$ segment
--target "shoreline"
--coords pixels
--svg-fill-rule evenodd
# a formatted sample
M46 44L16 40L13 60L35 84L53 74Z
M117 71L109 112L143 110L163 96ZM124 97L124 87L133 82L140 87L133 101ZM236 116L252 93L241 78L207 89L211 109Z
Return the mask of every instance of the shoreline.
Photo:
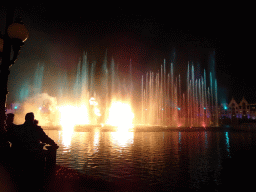
M230 126L210 127L179 127L159 126L138 125L132 128L125 128L124 131L133 132L189 132L208 131L214 131L227 132L234 131L241 132L245 131L246 132L250 131L252 132L256 131L256 124L250 125L243 124L241 125ZM75 126L74 131L77 132L93 132L97 131L104 132L115 132L120 131L120 129L114 126L110 126L92 125L85 125L83 126ZM41 127L45 130L55 130L62 131L62 130L61 126L43 126Z

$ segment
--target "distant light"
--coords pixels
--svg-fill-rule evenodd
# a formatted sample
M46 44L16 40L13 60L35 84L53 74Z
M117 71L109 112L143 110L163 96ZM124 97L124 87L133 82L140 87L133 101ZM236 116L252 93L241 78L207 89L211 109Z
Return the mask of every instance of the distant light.
M227 110L229 108L226 106L224 106L224 110Z
M164 110L164 108L161 109Z
M204 107L204 110L206 110L206 107Z
M41 108L43 107L39 107L39 110L43 109Z
M178 110L181 110L181 108L178 108Z
M15 106L14 109L18 109L18 106Z

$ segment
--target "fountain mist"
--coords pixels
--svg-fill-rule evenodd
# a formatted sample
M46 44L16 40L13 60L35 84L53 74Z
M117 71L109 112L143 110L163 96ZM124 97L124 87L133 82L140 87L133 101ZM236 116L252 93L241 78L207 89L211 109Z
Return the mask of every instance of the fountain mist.
M159 72L149 71L141 77L134 77L132 71L132 62L130 62L128 75L124 77L117 68L113 59L108 63L106 55L100 70L100 76L97 72L96 62L89 63L85 53L77 66L74 84L70 83L66 74L60 75L55 87L58 93L56 97L58 104L51 102L45 105L45 101L40 101L39 108L42 106L57 109L61 106L73 106L82 108L85 110L79 110L79 117L86 119L85 124L94 124L107 123L109 120L110 108L120 102L120 106L116 107L122 115L122 110L126 110L128 104L134 115L136 125L137 124L167 126L180 127L180 126L195 127L218 126L217 80L213 78L211 72L209 77L210 81L209 86L207 86L207 79L205 69L202 77L196 77L194 66L189 63L187 67L186 85L182 87L181 80L181 75L175 76L173 62L168 68L164 60ZM31 98L42 93L42 89L44 70L44 65L38 65L35 74L35 78L32 90L30 92L25 87L21 90L20 94L28 99L22 98L21 102L25 99L25 103ZM134 87L134 82L140 80L139 86ZM48 111L49 116L54 111ZM122 108L122 102L126 107Z

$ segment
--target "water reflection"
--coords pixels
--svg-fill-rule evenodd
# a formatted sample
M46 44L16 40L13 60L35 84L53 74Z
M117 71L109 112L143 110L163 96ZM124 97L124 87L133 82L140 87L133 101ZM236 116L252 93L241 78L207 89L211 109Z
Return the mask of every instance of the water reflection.
M109 180L119 178L134 181L147 185L156 185L160 184L164 187L169 188L176 186L187 187L198 190L202 184L207 184L208 181L214 181L217 185L220 182L221 164L224 159L229 157L240 146L247 147L256 140L256 134L243 133L223 132L212 132L208 131L196 132L133 132L125 131L109 132L102 132L96 129L89 132L77 132L49 131L49 135L53 138L60 136L60 140L56 139L60 147L57 153L57 163L76 169L84 173Z
M100 136L100 132L99 131L95 131L97 132L94 132L94 138L93 145L95 149L98 149Z
M208 148L208 135L206 131L204 132L205 140L205 147Z
M67 127L69 128L63 128L63 130L58 133L61 134L62 138L62 142L64 149L63 153L64 152L66 152L70 151L70 147L72 139L72 137L74 133L74 128L73 128Z
M111 139L114 145L121 147L125 147L129 145L133 144L134 138L134 132L129 132L128 129L117 128L119 129L115 132L112 132L110 133Z
M84 134L84 141L83 139L82 143L86 143L85 157L91 157L95 155L95 154L99 152L100 145L101 139L100 141L101 137L101 132L98 131L100 130L94 130L91 132L86 132L82 133ZM81 145L81 143L78 144ZM77 134L79 134L78 132Z
M181 132L179 132L178 137L179 151L181 150Z
M228 157L230 157L230 146L229 137L229 133L227 132L225 132L226 145L227 147Z

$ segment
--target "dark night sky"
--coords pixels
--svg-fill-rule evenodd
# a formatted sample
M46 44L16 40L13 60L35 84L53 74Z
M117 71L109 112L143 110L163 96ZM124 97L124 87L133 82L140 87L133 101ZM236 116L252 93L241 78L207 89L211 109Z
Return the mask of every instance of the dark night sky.
M254 81L254 58L255 30L252 10L250 5L222 4L215 2L204 4L181 4L150 2L146 4L129 2L118 3L104 3L98 2L94 3L64 4L60 6L55 4L39 3L32 5L17 5L16 14L21 16L30 33L30 37L23 47L18 60L12 68L9 82L10 98L12 97L12 89L24 77L30 77L38 62L44 62L49 69L48 76L53 77L57 70L74 70L83 51L87 51L89 61L95 60L100 64L107 49L109 58L113 57L115 61L125 65L132 59L134 69L139 74L149 70L159 69L165 57L167 63L171 62L174 49L176 53L176 62L174 69L179 73L186 72L188 61L193 61L196 66L200 65L201 70L215 68L221 101L229 102L232 96L239 101L244 96L250 102L256 102L256 87ZM0 17L1 21L1 31L3 31L6 7L1 5ZM215 66L210 66L209 56L215 50Z

